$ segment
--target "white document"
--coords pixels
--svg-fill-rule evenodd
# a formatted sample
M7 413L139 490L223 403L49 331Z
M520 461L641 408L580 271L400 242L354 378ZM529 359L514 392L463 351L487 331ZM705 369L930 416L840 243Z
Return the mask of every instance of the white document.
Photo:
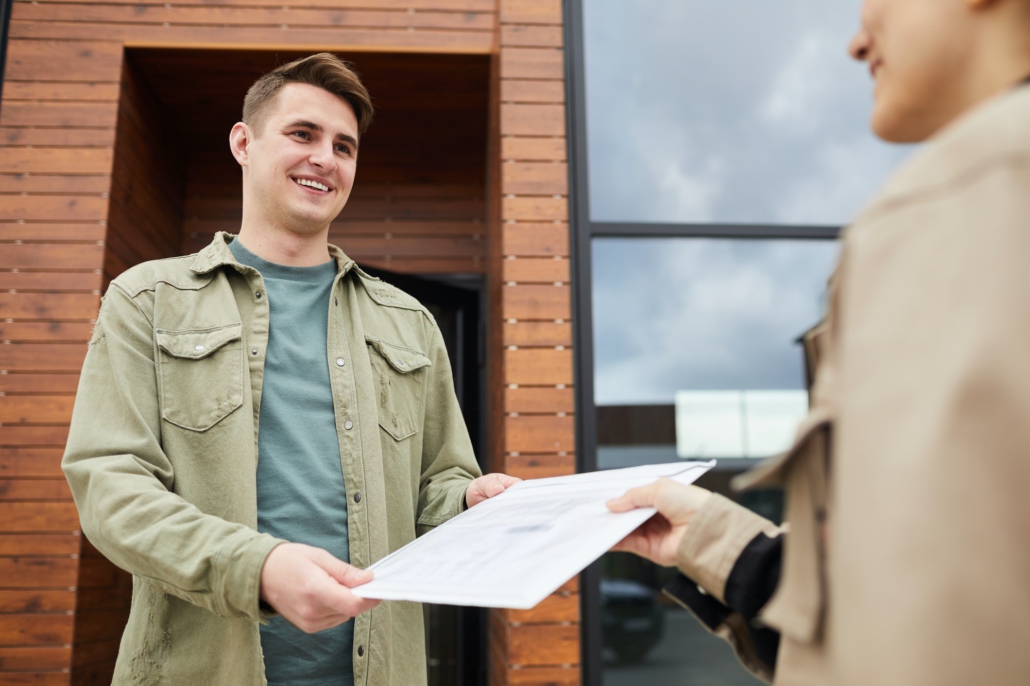
M620 514L609 513L604 503L628 490L667 477L688 485L714 466L714 461L651 465L521 482L495 497L480 503L374 564L375 579L351 590L361 597L388 600L405 600L440 604L521 609L531 609L653 515L654 508L643 508Z

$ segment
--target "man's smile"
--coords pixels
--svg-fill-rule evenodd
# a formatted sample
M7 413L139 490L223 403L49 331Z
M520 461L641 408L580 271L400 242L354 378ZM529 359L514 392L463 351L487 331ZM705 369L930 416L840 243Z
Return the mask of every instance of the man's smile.
M291 179L297 184L313 190L315 191L327 193L334 189L325 182L310 177L292 176Z

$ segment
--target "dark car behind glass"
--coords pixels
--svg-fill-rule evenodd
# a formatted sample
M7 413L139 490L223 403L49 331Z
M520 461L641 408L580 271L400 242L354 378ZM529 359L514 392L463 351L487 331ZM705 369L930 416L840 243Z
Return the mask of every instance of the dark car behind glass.
M644 659L649 651L661 640L664 628L664 615L653 590L641 584L626 580L601 580L603 647L612 650L621 662L638 662Z

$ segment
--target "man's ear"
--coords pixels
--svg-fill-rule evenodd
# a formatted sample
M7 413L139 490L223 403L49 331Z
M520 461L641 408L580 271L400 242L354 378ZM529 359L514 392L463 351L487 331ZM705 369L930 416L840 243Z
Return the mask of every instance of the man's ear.
M248 125L242 122L238 122L231 128L229 139L231 152L241 166L247 166L249 159L249 148L250 144L253 139L252 132Z

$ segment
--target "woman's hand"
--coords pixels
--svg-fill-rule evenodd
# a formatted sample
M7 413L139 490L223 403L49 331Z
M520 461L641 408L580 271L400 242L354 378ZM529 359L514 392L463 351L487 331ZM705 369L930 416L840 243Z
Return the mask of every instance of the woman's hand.
M630 490L621 497L607 503L609 510L616 513L629 511L642 507L655 507L658 512L615 546L611 550L631 552L662 566L668 567L676 565L677 552L685 532L694 515L711 495L711 491L692 485L684 485L665 478L650 485Z

